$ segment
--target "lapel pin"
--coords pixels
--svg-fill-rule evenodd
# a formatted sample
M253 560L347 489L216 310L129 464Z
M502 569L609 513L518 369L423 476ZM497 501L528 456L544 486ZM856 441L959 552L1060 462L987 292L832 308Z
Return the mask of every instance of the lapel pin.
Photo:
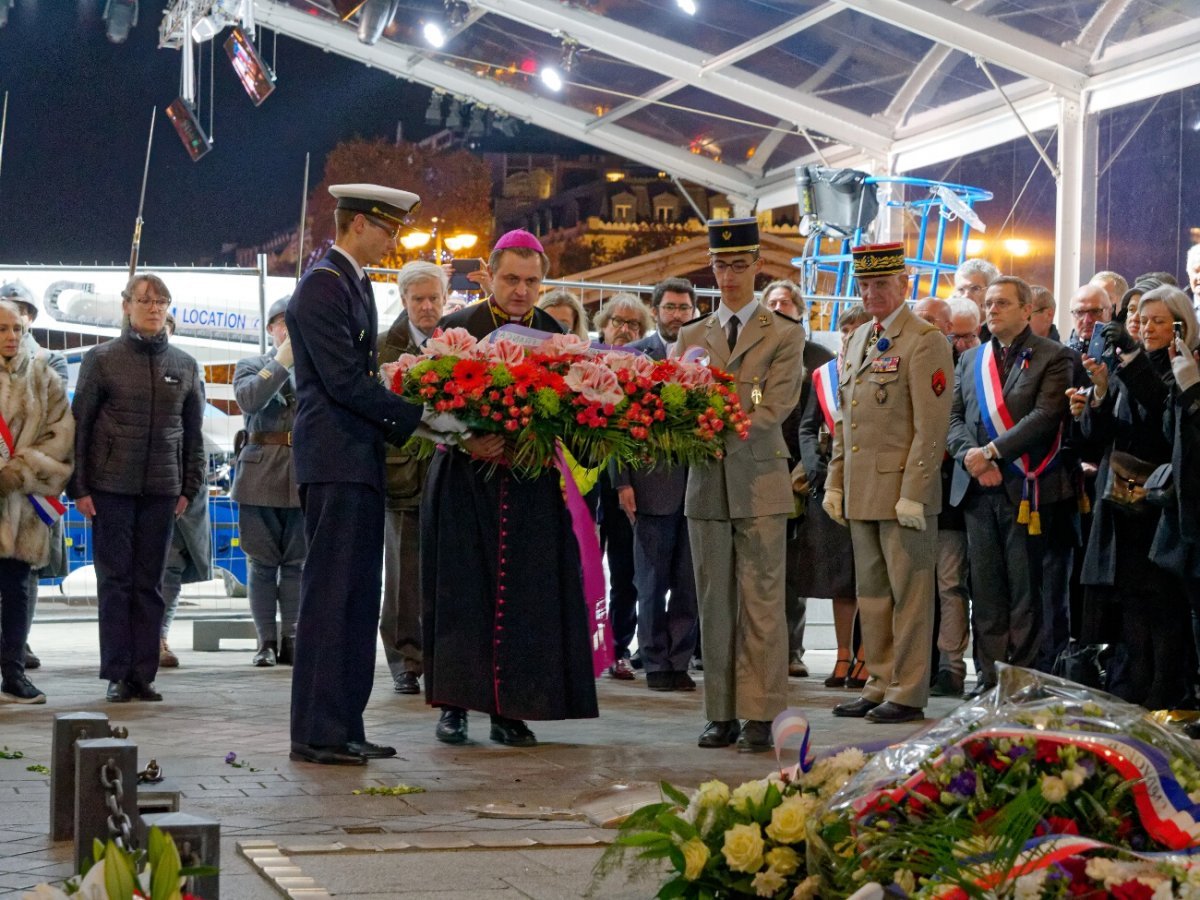
M881 337L877 342L876 347L880 353L886 352L891 345L891 343L889 339L885 337Z

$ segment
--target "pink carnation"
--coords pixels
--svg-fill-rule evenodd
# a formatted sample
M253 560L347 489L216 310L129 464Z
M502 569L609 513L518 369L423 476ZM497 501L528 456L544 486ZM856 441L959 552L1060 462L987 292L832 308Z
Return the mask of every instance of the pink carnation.
M401 375L406 374L416 365L422 361L422 357L411 353L405 353L400 355L396 361L396 366Z
M485 345L487 359L493 362L511 366L523 363L525 356L525 352L523 347L511 341L499 337L495 342Z
M572 363L564 379L567 387L583 396L588 402L617 405L625 396L618 379L614 372L604 365L587 361Z
M554 356L580 355L588 353L590 346L590 342L573 334L554 334L542 342L535 348L538 353Z
M690 389L712 385L715 381L709 367L693 363L686 363L680 362L677 368L672 381L686 388Z
M478 341L464 328L452 328L445 331L435 331L435 335L429 338L422 349L424 355L430 357L450 356L462 358L478 356Z
M650 377L654 370L655 365L653 360L641 353L612 351L605 354L602 361L611 369L618 372L627 371L631 372L638 377Z

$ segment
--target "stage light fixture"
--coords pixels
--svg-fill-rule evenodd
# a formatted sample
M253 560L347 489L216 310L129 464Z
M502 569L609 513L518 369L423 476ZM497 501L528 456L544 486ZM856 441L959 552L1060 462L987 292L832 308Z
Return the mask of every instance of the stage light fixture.
M573 70L579 46L578 42L572 39L568 38L563 40L562 47L562 55L560 67L563 73L569 73Z
M241 0L215 0L209 13L201 18L192 27L192 38L197 43L202 43L212 39L227 26L238 21L241 10Z
M425 123L429 125L441 125L443 121L442 109L443 101L443 95L435 91L431 96L427 110L425 114Z
M486 132L486 110L479 106L475 106L472 110L470 122L466 135L469 138L482 138Z
M456 29L465 24L470 13L470 9L469 5L461 0L445 0L445 17L448 28L452 29Z
M424 38L428 44L435 48L439 49L444 46L446 39L445 33L439 24L435 22L428 22L424 24L422 31Z
M128 39L131 29L137 25L138 19L138 0L107 0L103 16L106 27L106 35L109 41L116 44L124 43Z
M367 0L360 10L359 17L358 37L360 42L370 46L376 44L392 21L399 5L399 0Z
M697 11L696 3L692 0L675 0L679 9L688 15L694 16Z
M562 76L554 67L544 66L541 71L540 76L543 83L550 90L556 92L561 91L563 84Z
M448 115L445 120L445 128L452 130L458 130L462 128L463 124L461 114L461 104L458 99L454 99L451 103Z

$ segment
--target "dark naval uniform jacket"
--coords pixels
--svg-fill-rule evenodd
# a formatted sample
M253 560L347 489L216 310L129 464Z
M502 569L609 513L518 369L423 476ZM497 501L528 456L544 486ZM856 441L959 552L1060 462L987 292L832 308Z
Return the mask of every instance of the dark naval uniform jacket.
M380 382L375 339L379 329L375 302L368 286L358 279L350 260L333 248L301 280L285 314L294 354L298 405L294 425L293 456L298 483L335 482L365 483L382 492L384 488L385 437L401 445L419 422L422 408L405 402Z
M242 359L236 365L233 382L235 396L243 413L249 440L238 455L231 496L238 503L265 507L296 508L300 506L291 444L282 442L281 435L291 435L296 414L296 394L289 370L275 360L275 349L266 354ZM255 442L255 435L277 435L268 443Z

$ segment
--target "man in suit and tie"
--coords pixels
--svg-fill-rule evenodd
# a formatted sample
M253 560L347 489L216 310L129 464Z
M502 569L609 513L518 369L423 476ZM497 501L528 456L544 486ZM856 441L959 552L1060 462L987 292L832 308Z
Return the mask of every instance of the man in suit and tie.
M637 602L637 637L648 688L657 691L693 691L696 685L686 671L696 642L698 615L693 565L684 510L684 500L688 471L686 466L664 467L635 471L610 465L610 476L621 509L633 526L634 574ZM670 278L658 283L652 293L651 304L657 331L628 345L626 349L643 352L654 360L666 359L682 325L692 318L695 308L695 289L688 279Z
M736 740L739 752L763 752L771 747L770 721L786 707L788 651L785 600L786 524L793 507L787 447L780 425L795 404L803 373L804 330L801 324L760 304L755 297L755 276L762 268L756 219L713 220L708 223L710 262L722 299L717 310L680 328L675 354L685 356L691 347L734 377L742 407L751 418L748 440L727 436L724 458L689 470L685 506L699 597L705 672L705 707L709 721L699 740L700 747L726 747Z
M963 354L958 363L948 445L957 463L949 502L964 509L973 583L973 617L979 678L976 694L995 686L997 661L1031 668L1037 664L1042 641L1043 591L1042 562L1044 515L1074 503L1073 481L1059 456L1072 368L1070 352L1058 343L1032 334L1028 321L1033 298L1028 285L1018 277L1002 276L988 285L984 305L991 340Z
M293 424L296 416L296 393L292 373L294 358L285 320L289 297L281 298L270 306L266 328L274 345L267 354L240 359L234 373L234 393L245 418L244 445L239 448L231 496L238 504L240 542L249 562L248 598L260 644L252 662L257 667L294 664L294 642L300 599L300 579L306 552L303 521L292 453ZM282 622L276 624L277 611Z
M423 671L420 578L420 507L422 492L430 461L405 452L402 447L388 445L383 609L380 624L380 633L395 692L413 696L420 693L419 677ZM404 353L418 354L427 339L433 334L443 314L448 284L447 274L442 267L426 261L411 261L401 268L396 279L403 309L388 331L379 336L379 359L381 364L394 362Z
M941 330L912 313L905 303L908 281L903 244L880 244L852 248L854 270L864 307L873 318L853 332L844 357L840 381L842 420L835 433L822 508L836 521L849 524L853 544L860 620L869 676L859 699L834 707L833 714L886 724L921 720L929 693L938 516L941 506L940 468L948 429L953 371L950 347Z
M337 198L335 243L321 261L303 276L287 308L286 322L293 349L298 406L294 426L294 458L309 554L303 571L292 688L291 758L323 764L362 765L369 758L393 757L395 749L366 741L362 716L372 688L380 603L384 523L384 443L403 444L421 419L422 407L406 403L381 383L376 353L377 312L371 286L362 266L377 264L395 244L401 227L417 213L420 198L409 192L369 184L335 185L329 191Z

